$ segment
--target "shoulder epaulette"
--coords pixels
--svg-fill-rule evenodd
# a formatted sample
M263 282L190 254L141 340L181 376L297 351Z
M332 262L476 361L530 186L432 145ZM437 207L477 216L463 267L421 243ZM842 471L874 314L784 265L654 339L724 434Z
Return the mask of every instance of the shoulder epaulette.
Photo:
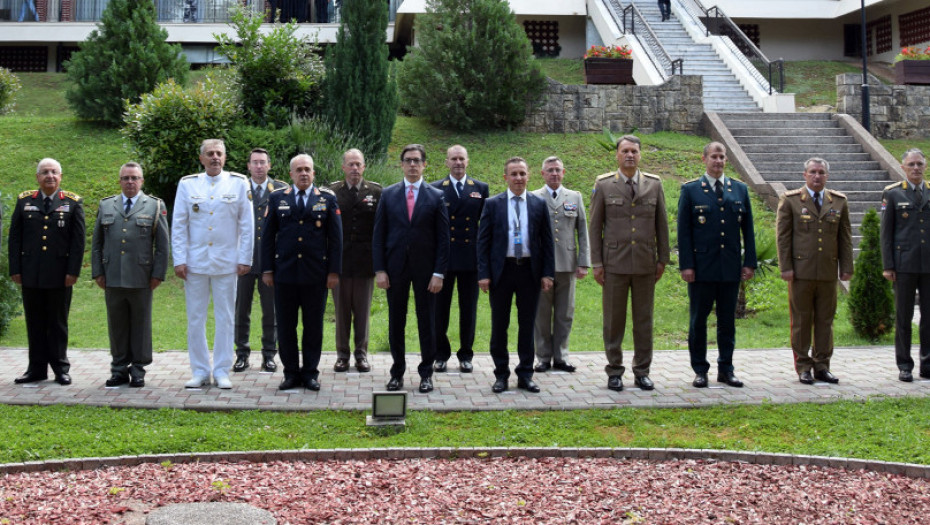
M699 177L699 178L684 182L683 184L682 182L682 186L694 183L697 183L701 181L701 177Z
M36 190L28 190L21 192L18 197L18 199L22 199L30 196L36 193Z
M339 189L345 186L345 180L338 180L326 186L328 188L335 190Z
M65 197L69 198L75 201L79 202L83 199L80 196L72 192L64 190L61 190L61 195Z
M320 192L328 194L332 196L335 196L335 192L332 190L326 187L319 187Z
M901 187L906 190L906 181L901 181L903 182L896 182L888 185L883 188L883 191L891 190L897 188L897 187Z
M831 194L838 197L845 199L848 197L843 193L835 190L829 189L827 191Z
M240 179L246 180L249 178L244 175L236 172L229 172L229 174L233 177L242 178Z
M190 174L192 175L188 175L181 178L181 180L184 180L194 178L196 178L200 175L198 174Z
M797 189L791 190L785 192L784 195L787 196L799 195L800 194L804 191L802 187Z
M449 186L450 182L447 177L442 183L442 186Z
M115 199L118 197L120 197L120 195L114 195L112 196L106 197L102 199L101 198L101 203L105 202L106 201Z
M470 178L468 178L466 184L469 185L475 185L475 182Z
M658 176L650 173L640 172L643 176L651 178L657 180L661 180L661 177Z
M365 183L366 183L373 186L381 188L383 186L379 183L374 181L367 180L366 178Z
M608 178L616 176L618 174L615 172L609 172L611 173L606 173L598 176L596 179L598 181Z
M270 179L272 190L273 191L276 189L287 187L288 185L287 183L274 179Z

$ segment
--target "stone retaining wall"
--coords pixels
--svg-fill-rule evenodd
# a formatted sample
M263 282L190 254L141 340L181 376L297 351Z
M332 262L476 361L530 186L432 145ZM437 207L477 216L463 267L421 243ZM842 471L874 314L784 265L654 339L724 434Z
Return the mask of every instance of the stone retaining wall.
M661 131L670 131L698 135L704 109L702 100L703 90L701 76L682 76L678 75L659 86L615 85L564 85L549 78L549 85L541 103L529 111L527 118L520 128L523 131L546 133L601 132L605 127L616 133L624 133L633 130L648 134Z
M930 86L894 85L883 85L874 76L869 77L871 133L876 137L884 139L920 139L930 137ZM837 75L837 112L849 114L861 123L862 109L861 89L862 81L861 74L849 74Z

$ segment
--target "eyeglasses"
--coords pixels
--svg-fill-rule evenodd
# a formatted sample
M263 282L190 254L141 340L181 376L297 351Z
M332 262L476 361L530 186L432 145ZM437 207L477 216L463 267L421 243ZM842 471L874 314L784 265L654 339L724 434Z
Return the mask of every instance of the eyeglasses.
M133 182L137 181L142 180L142 177L136 176L121 176L119 181L129 182Z
M402 159L402 163L410 165L415 166L423 163L423 160L419 158L404 158L406 159Z

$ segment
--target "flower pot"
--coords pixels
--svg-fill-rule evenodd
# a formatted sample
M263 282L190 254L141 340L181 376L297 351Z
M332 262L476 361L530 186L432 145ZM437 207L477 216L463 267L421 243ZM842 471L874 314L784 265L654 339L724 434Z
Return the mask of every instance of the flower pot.
M605 58L588 58L584 60L584 72L586 84L634 84L633 75L633 59Z
M895 84L900 85L930 85L930 60L901 60L895 64Z

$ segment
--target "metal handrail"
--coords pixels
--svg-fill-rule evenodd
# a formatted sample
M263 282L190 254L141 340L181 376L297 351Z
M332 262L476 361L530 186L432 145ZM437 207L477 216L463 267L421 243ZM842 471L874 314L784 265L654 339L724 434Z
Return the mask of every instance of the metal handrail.
M608 4L616 20L618 12L623 14L619 24L624 34L631 35L639 40L656 70L661 74L664 81L676 74L676 69L680 75L683 67L683 58L672 59L664 48L648 23L633 3L625 8L619 0L609 0Z
M714 6L708 9L704 7L700 0L678 0L684 11L701 23L705 28L705 36L713 34L722 37L723 41L747 68L751 75L759 82L760 86L771 94L784 91L784 61L781 59L770 61L719 6Z

